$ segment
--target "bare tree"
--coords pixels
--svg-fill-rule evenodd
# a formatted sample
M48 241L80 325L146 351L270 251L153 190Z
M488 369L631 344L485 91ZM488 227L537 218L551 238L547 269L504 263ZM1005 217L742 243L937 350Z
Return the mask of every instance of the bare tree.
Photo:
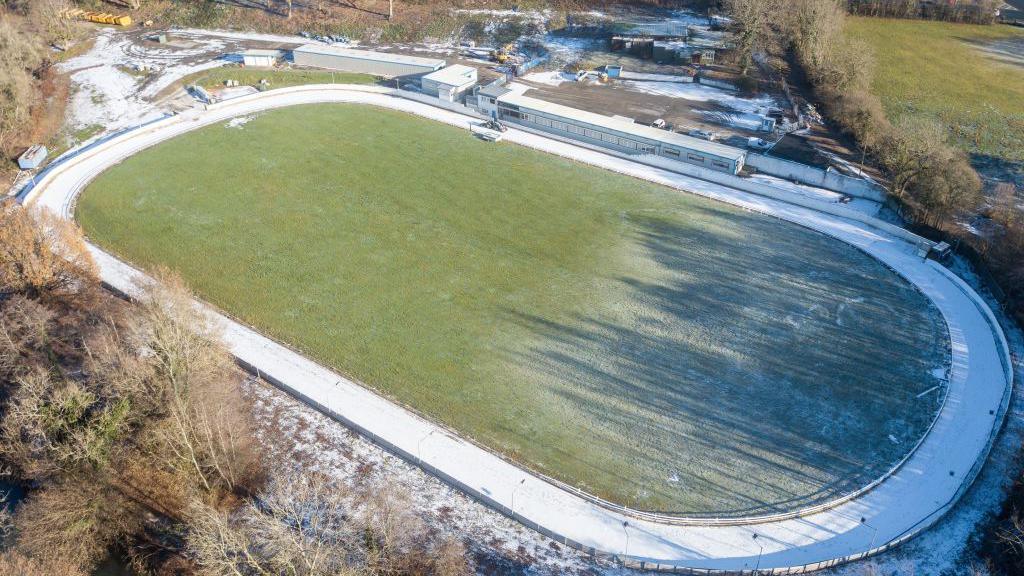
M210 316L193 305L192 295L179 277L164 271L156 273L156 280L147 287L139 301L139 330L142 344L149 353L146 359L152 368L154 381L149 387L153 398L166 409L166 418L157 429L157 435L169 450L172 465L188 469L207 492L220 485L230 491L260 467L259 452L252 437L250 417L241 407L238 387L230 384L238 376Z
M84 572L89 572L106 554L109 546L138 531L143 513L138 507L98 479L84 476L53 484L32 495L18 510L15 516L14 535L16 549L34 558L66 562Z
M15 549L8 549L0 554L0 574L5 574L23 576L51 576L58 574L65 576L87 576L86 572L65 559L50 556L42 559L30 557Z
M777 0L725 0L724 5L726 11L733 22L736 45L741 73L745 75L752 64L754 54L764 48L772 38L771 26L773 13L777 12L778 6Z
M69 300L71 296L95 289L98 284L96 268L77 226L44 210L29 210L11 202L0 207L0 299L15 294L22 294L35 299L62 297Z
M357 574L363 562L359 552L360 532L352 522L344 488L329 484L320 474L287 476L274 482L257 502L246 503L235 515L229 515L207 506L197 505L192 512L192 529L188 543L201 564L212 574L274 574L289 573L298 576L315 576L333 574Z
M17 295L8 299L0 310L0 384L8 383L17 377L25 374L30 371L32 366L43 365L47 359L51 326L56 313L42 304L21 295Z
M27 28L16 23L16 17L4 15L0 20L0 151L9 152L14 143L15 138L24 128L29 121L31 106L37 101L36 82L33 73L43 62L45 52L41 40Z
M446 540L435 543L421 520L414 514L407 498L398 491L385 486L370 494L353 493L320 474L288 475L276 479L256 501L248 502L234 514L226 514L208 506L197 505L194 510L189 546L209 574L242 576L286 573L299 576L434 574L438 576L465 576L469 572L464 548L458 541Z
M940 148L944 146L944 131L941 125L936 121L914 117L905 117L897 121L893 129L887 136L880 155L881 160L889 172L891 180L891 190L898 198L903 199L908 189L927 167L929 158L935 155Z

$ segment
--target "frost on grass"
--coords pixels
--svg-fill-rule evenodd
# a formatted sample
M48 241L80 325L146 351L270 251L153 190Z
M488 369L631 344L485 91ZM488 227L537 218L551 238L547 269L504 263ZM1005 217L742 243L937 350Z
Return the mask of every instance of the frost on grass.
M275 469L286 475L289 470L301 473L319 472L328 475L355 493L387 484L407 494L415 509L433 531L463 538L479 573L526 574L593 574L594 567L603 568L602 573L610 574L621 572L613 566L596 566L589 557L540 535L474 501L442 482L375 445L333 420L262 382L250 379L243 384L243 392L251 403L257 426L256 433Z

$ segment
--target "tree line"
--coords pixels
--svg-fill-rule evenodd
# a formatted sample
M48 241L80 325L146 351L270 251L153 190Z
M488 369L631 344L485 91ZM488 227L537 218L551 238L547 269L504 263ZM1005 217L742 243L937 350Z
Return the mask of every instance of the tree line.
M993 24L997 18L997 12L1003 4L1002 0L956 0L940 2L936 1L928 2L920 0L848 0L847 5L850 13L864 16L915 19L919 18L955 22L981 24Z
M244 377L232 360L208 316L194 306L191 293L178 277L160 270L138 299L128 302L102 289L95 265L75 224L10 202L0 207L0 464L8 482L23 486L28 497L0 516L0 574L85 576L113 551L127 557L140 573L157 574L338 576L413 575L462 576L470 570L463 541L428 528L404 494L386 483L355 490L319 473L297 470L288 462L272 461L255 437L251 412L239 386Z

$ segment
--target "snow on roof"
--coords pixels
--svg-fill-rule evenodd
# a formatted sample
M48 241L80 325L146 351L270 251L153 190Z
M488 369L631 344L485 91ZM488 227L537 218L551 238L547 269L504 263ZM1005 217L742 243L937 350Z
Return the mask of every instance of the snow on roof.
M485 96L497 98L502 96L512 91L512 90L501 83L493 82L485 86L479 90L478 94Z
M307 44L294 49L292 53L305 53L354 58L359 59L427 67L436 69L444 67L446 62L440 59L427 58L380 52L347 48L336 46L317 44Z
M282 54L280 50L264 49L247 49L242 52L242 56L263 57L278 57Z
M459 64L452 65L423 76L423 80L431 80L445 85L458 86L476 82L477 78L477 68Z
M690 150L701 151L712 155L737 161L743 160L746 154L744 150L723 144L716 143L685 135L583 110L573 108L514 93L510 93L500 97L498 102L510 104L540 112L571 119L591 125L673 145Z

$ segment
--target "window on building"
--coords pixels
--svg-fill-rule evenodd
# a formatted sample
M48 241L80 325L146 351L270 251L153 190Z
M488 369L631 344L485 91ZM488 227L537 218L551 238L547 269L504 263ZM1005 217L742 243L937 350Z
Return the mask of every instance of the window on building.
M680 157L680 152L677 150L667 148L663 150L664 154L670 156L678 158Z
M728 170L731 166L727 163L722 161L715 160L711 162L714 167Z
M705 159L703 156L697 154L689 153L687 155L687 159L694 162L704 163Z

